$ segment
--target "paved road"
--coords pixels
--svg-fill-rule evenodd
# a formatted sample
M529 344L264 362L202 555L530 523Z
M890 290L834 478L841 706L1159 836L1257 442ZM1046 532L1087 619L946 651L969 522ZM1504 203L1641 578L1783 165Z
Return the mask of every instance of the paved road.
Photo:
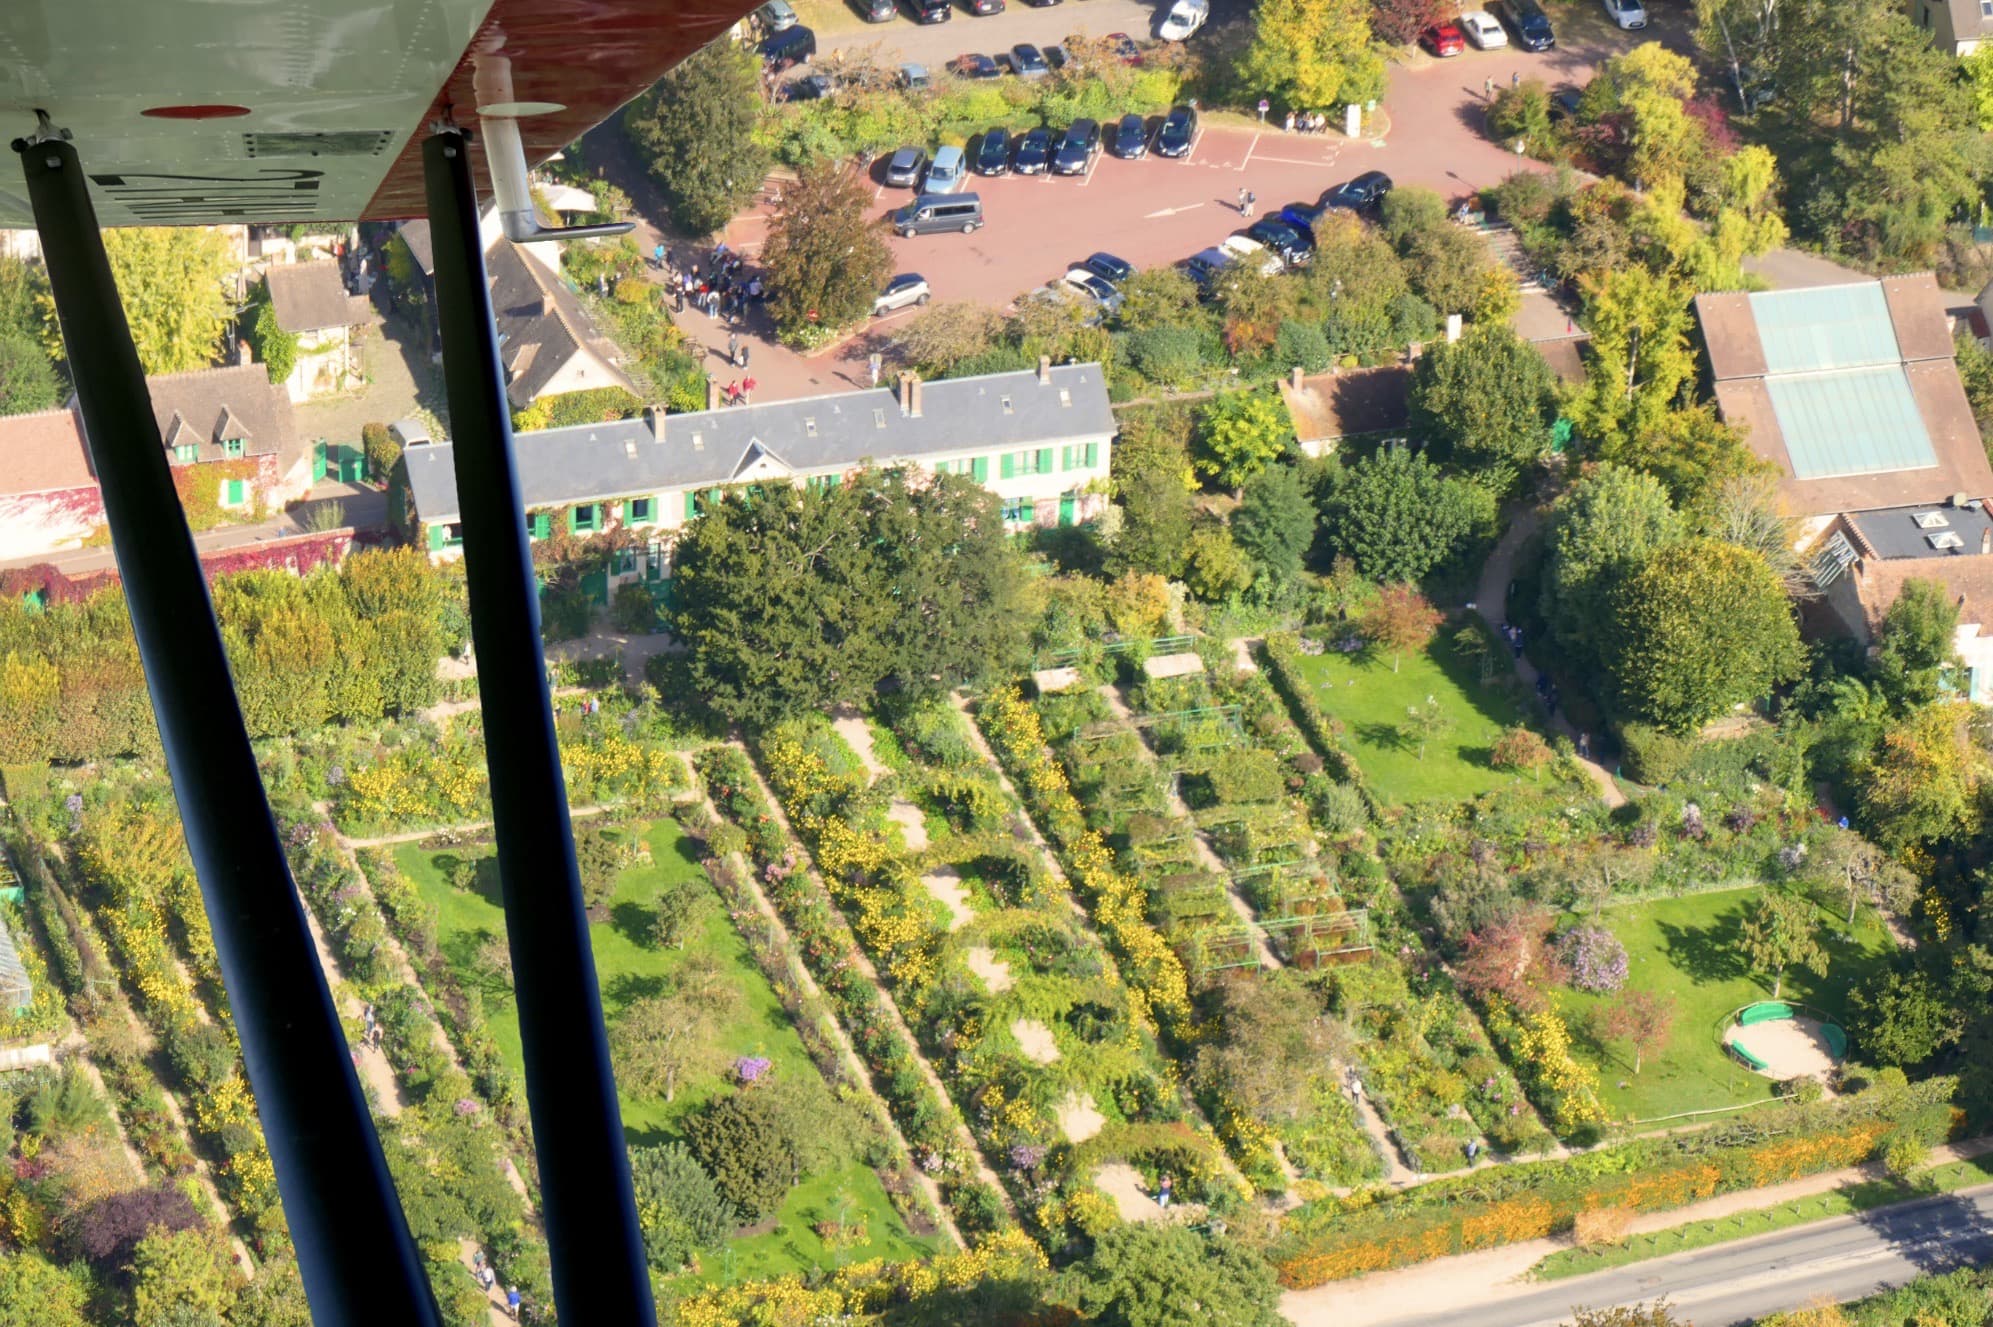
M993 54L1023 42L1042 46L1059 43L1080 32L1094 37L1124 31L1139 41L1147 41L1168 5L1150 0L1089 0L1040 8L1015 0L1008 0L1004 13L982 17L972 16L958 4L949 23L926 25L914 24L902 16L887 24L858 26L822 36L819 52L876 50L880 62L889 65L916 61L938 75L957 55L970 52Z
M1684 1320L1701 1327L1729 1327L1820 1300L1845 1301L1904 1283L1918 1276L1993 1260L1993 1184L1955 1193L1609 1271L1478 1304L1470 1309L1392 1319L1388 1327L1559 1327L1576 1305L1598 1308L1666 1298Z

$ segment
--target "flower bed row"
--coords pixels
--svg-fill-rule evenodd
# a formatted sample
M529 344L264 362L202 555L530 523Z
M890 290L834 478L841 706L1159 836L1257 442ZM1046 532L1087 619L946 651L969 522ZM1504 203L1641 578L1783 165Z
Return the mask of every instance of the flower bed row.
M733 923L782 1004L812 1060L827 1083L836 1088L849 1082L844 1051L835 1033L836 1017L825 1000L811 989L801 959L759 907L737 856L727 858L709 857L702 862ZM869 1110L876 1113L882 1136L888 1139L894 1157L891 1172L881 1174L890 1200L917 1235L939 1228L941 1220L919 1185L911 1181L912 1159L885 1103L866 1083L863 1094ZM681 817L687 831L704 838L712 828L701 809Z
M445 1188L474 1191L482 1201L467 1201L465 1192L450 1192L489 1249L496 1274L538 1305L552 1303L548 1250L522 1203L500 1179L508 1147L503 1129L495 1135L481 1127L486 1103L516 1115L509 1073L498 1080L506 1095L480 1100L470 1076L457 1069L437 1043L435 1014L420 985L410 987L392 962L382 911L329 824L308 817L286 821L284 839L293 874L349 978L372 1005L382 1032L382 1049L414 1108L382 1137L392 1159L404 1157L435 1174L446 1157L455 1183ZM427 1253L432 1284L461 1293L463 1273L452 1246ZM475 1027L488 1047L491 1041L480 1020ZM523 1117L517 1121L520 1136L525 1134Z
M854 933L823 891L816 886L759 791L748 756L735 746L714 746L700 752L695 763L717 807L740 831L767 893L801 950L802 958L832 1004L923 1170L935 1177L962 1233L973 1241L1001 1230L1008 1222L1000 1197L974 1176L975 1167L958 1140L964 1123L951 1105L934 1092L920 1071L916 1049L893 1025L884 1008L882 993L862 975ZM712 846L716 852L731 847L716 835Z
M1290 1214L1271 1254L1283 1285L1297 1289L1438 1257L1566 1232L1581 1213L1616 1209L1643 1213L1671 1209L1725 1193L1753 1189L1869 1160L1901 1134L1931 1144L1951 1133L1961 1117L1948 1104L1957 1082L1945 1077L1907 1085L1898 1071L1884 1071L1875 1085L1850 1097L1810 1106L1793 1106L1703 1131L1647 1138L1559 1160L1510 1165L1382 1196L1371 1193L1311 1205Z
M1335 780L1358 791L1374 815L1380 806L1353 754L1344 746L1342 723L1325 712L1298 671L1299 643L1294 633L1272 633L1265 638L1260 653L1269 678L1309 742Z

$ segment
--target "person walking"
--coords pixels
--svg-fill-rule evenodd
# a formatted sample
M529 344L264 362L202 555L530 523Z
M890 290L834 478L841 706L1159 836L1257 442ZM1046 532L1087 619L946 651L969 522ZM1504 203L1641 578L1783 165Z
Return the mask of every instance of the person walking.
M868 366L870 374L871 386L875 389L879 384L882 367L882 355L876 352L869 355L868 360Z
M520 1316L522 1298L517 1286L509 1287L506 1293L507 1310L516 1321Z
M1519 89L1521 79L1519 70L1512 72L1511 89Z
M729 332L728 349L728 358L730 362L738 366L741 346L741 339L737 331Z
M740 347L736 361L736 366L743 370L747 369L749 362L750 346L743 342Z
M1242 214L1244 218L1249 219L1255 214L1256 196L1251 190L1245 190L1244 195L1244 200Z
M1161 1177L1157 1197L1157 1202L1160 1209L1167 1209L1172 1198L1173 1182L1172 1175L1165 1174Z
M660 242L654 246L653 254L654 266L661 270L664 266L666 253L664 245Z
M1494 81L1491 75L1484 78L1484 100L1491 101L1494 93Z
M1295 112L1290 109L1287 113L1285 119L1285 132L1292 134L1296 130L1297 118Z
M1247 215L1247 205L1248 192L1243 186L1238 190L1237 199L1237 209L1242 216Z

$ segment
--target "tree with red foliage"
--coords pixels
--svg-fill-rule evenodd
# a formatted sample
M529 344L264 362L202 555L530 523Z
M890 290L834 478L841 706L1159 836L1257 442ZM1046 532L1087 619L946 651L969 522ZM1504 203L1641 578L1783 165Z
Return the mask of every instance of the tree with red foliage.
M86 1206L76 1217L69 1232L77 1252L102 1271L119 1272L131 1263L138 1242L156 1227L171 1232L198 1228L205 1223L184 1193L166 1183L104 1197Z
M1548 940L1555 919L1547 910L1523 913L1485 926L1467 937L1461 959L1454 965L1455 980L1462 988L1481 998L1499 997L1524 1013L1534 1012L1547 1006L1550 989L1565 980L1561 961Z
M1644 1056L1658 1053L1669 1041L1678 1010L1677 1001L1671 996L1638 989L1621 993L1598 1011L1598 1030L1604 1040L1624 1042L1633 1050L1633 1073L1639 1074Z
M1426 28L1452 20L1459 8L1445 0L1373 0L1371 27L1373 36L1380 42L1389 45L1403 45L1413 43Z
M1398 671L1403 653L1422 650L1429 644L1445 616L1414 586L1409 584L1393 584L1382 588L1370 610L1363 615L1359 625L1365 637L1392 654L1394 672Z

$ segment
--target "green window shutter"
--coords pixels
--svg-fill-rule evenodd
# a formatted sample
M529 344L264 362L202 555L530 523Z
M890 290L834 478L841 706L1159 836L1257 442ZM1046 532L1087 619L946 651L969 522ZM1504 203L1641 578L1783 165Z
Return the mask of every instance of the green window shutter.
M1073 446L1067 445L1060 448L1060 467L1061 471L1070 469L1074 467Z
M1037 454L1037 473L1048 474L1053 472L1053 449L1048 447L1039 450Z
M528 515L528 527L529 535L534 539L543 540L551 537L551 515L546 512L535 512Z
M685 519L689 521L697 517L699 513L697 493L689 490L685 495Z
M245 444L243 439L225 439L223 443L225 457L233 459L243 457Z
M652 498L632 498L628 505L628 520L632 523L648 523L653 519L652 512Z
M431 552L441 551L444 547L445 541L445 531L442 525L432 524L427 527L428 546Z
M1019 453L1004 453L1000 459L1000 478L1005 479L1015 478L1016 473L1016 464Z
M571 507L568 511L568 533L577 533L582 528L579 521L580 511L579 507Z
M1084 460L1083 465L1087 468L1095 468L1098 463L1098 442L1089 442L1083 445Z
M987 482L989 470L988 457L976 457L971 462L972 477L978 482Z

